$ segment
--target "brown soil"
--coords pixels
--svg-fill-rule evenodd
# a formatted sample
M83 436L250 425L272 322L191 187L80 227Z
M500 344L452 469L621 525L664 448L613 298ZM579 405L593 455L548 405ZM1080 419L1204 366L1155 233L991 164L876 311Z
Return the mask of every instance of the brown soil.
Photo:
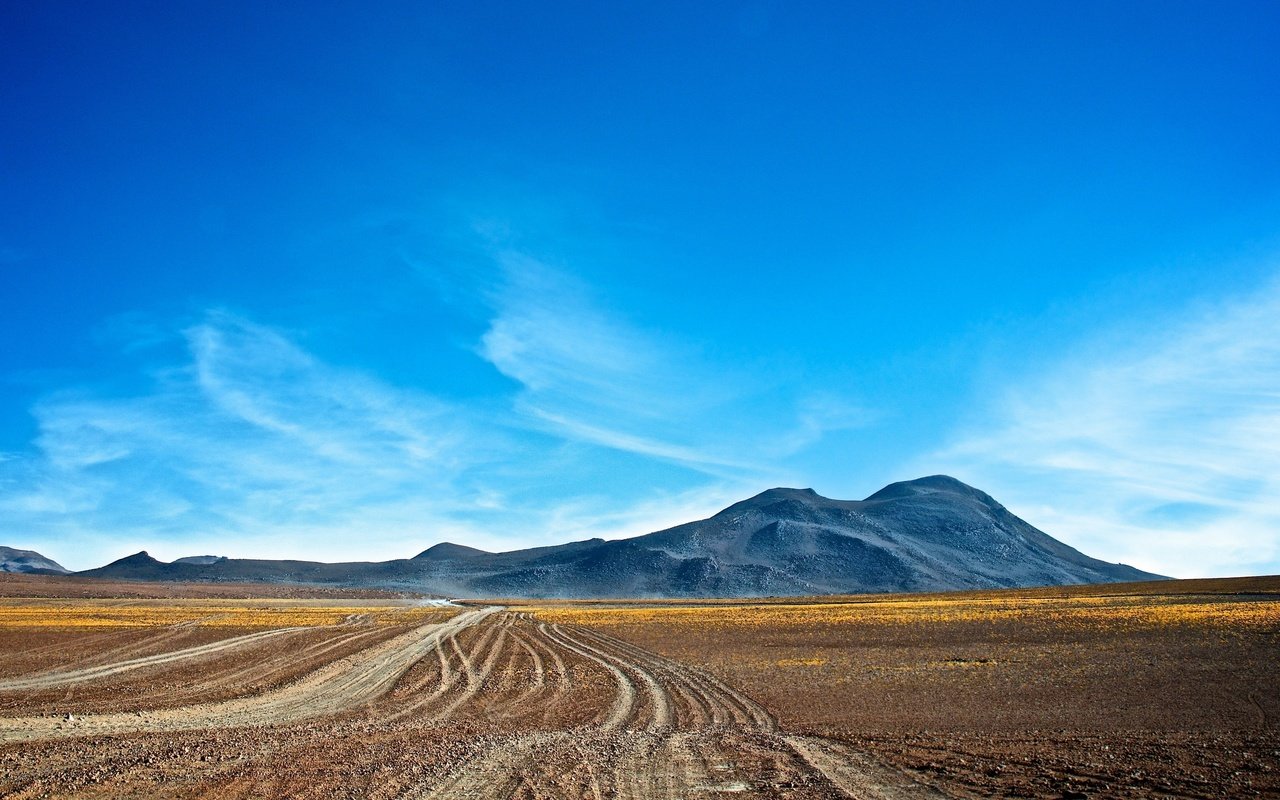
M275 631L227 629L193 629L200 634L179 640L157 637L145 648L113 649L112 659L100 664L44 671L0 681L0 712L7 716L67 713L71 708L82 714L171 708L226 699L279 687L337 659L350 656L409 630L398 626L337 626Z
M1280 796L1280 706L1274 691L1280 656L1270 610L1280 581L1191 592L1135 592L1108 609L1131 624L1118 628L1041 603L1035 593L987 593L1006 609L1028 600L1024 613L991 618L913 612L909 622L825 614L825 605L783 604L785 623L760 628L738 602L697 606L720 615L710 621L672 621L681 604L624 605L602 617L582 603L532 612L483 606L416 617L412 625L367 625L358 620L288 632L201 628L96 631L0 629L4 646L60 655L0 658L0 797L33 797L707 798L970 797ZM959 596L916 600L922 609L951 608ZM1206 596L1225 611L1205 617Z
M800 603L789 624L761 627L728 611L672 625L672 614L618 616L611 622L595 621L597 628L678 661L703 668L761 702L787 730L838 739L960 795L1143 797L1280 796L1280 578L1252 578L914 597L919 605L996 600L1015 612L1000 618L948 619L945 613L905 616L900 625L861 619L855 610L839 623L813 622ZM1099 603L1103 614L1072 615L1076 603ZM830 598L828 602L904 602L898 598ZM1051 598L1067 598L1066 605L1044 605ZM582 605L566 607L581 617Z

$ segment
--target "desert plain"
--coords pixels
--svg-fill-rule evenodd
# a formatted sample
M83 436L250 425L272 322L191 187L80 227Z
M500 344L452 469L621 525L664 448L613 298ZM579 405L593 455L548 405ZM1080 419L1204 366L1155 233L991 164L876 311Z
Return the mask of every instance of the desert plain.
M210 797L221 798L604 798L1280 797L1280 577L1217 579L937 594L735 600L593 601L469 600L452 604L387 592L250 584L154 584L0 575L0 796L24 798Z

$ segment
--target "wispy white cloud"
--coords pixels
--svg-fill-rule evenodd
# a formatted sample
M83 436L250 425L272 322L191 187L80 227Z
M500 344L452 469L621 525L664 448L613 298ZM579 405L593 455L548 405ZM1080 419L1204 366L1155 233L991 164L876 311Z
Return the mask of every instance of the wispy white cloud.
M779 454L789 455L821 442L827 435L835 432L859 430L871 427L884 418L883 414L864 405L828 392L818 392L799 397L796 403L796 424L773 446Z
M528 393L582 410L621 412L635 418L678 419L725 398L709 386L689 380L689 373L698 366L696 352L624 319L620 313L607 311L586 285L569 275L525 254L506 250L494 254L502 278L486 293L493 312L478 352L503 374L519 382Z
M532 427L574 440L665 461L717 478L754 486L794 476L784 459L822 439L829 432L868 425L875 415L832 394L795 396L796 389L783 384L767 370L748 371L741 366L712 362L694 345L645 328L613 310L568 273L521 252L501 248L493 254L500 275L483 290L492 313L477 352L520 387L512 408Z
M524 254L504 249L495 254L501 278L486 294L493 314L477 348L480 355L521 386L514 408L532 425L568 438L651 457L667 459L692 468L721 466L719 458L702 452L694 442L682 441L683 426L694 412L700 389L696 381L687 380L688 358L669 351L657 337L603 310L587 288L568 275Z
M718 471L744 476L757 474L762 471L758 464L732 460L707 451L651 440L617 431L594 426L567 417L559 416L529 405L525 410L535 418L545 421L551 428L575 439L593 444L690 466L699 470L714 474Z
M91 567L144 547L162 559L207 552L248 557L284 557L329 560L405 557L445 538L492 550L538 545L578 538L635 535L711 512L760 486L754 465L604 427L596 429L579 417L558 418L528 405L535 399L565 410L559 396L590 386L604 400L569 405L569 412L606 408L632 390L642 403L645 386L612 386L584 356L521 355L521 365L544 361L548 383L520 389L511 400L519 425L486 403L482 408L449 403L422 391L394 386L365 373L332 367L299 346L297 336L220 309L177 331L184 357L149 371L144 388L126 396L81 387L49 394L32 408L39 430L32 449L0 460L0 518L22 541L75 568ZM571 444L585 443L638 458L692 465L703 477L674 486L622 480L623 490L601 488L599 457ZM580 369L560 375L554 361L578 357Z
M1216 575L1280 571L1280 282L1247 296L1153 320L1141 330L1133 324L1104 333L1069 358L1007 390L995 404L992 420L960 435L952 446L921 461L931 468L952 470L989 489L1041 527L1090 553L1178 576Z
M280 332L223 311L214 311L184 331L190 360L156 372L148 391L129 397L102 397L83 391L47 396L33 409L40 429L35 450L0 466L12 489L0 501L0 510L12 528L94 540L103 554L119 541L150 540L153 546L239 548L236 555L303 555L339 549L357 536L368 553L404 555L405 537L429 538L468 494L467 470L511 446L458 410L420 392L393 387L368 376L322 364Z
M277 331L217 312L186 331L193 358L193 375L200 394L227 418L292 443L317 458L374 469L385 463L421 465L447 461L457 454L459 420L448 406L420 392L394 389L358 373L343 373L324 366Z

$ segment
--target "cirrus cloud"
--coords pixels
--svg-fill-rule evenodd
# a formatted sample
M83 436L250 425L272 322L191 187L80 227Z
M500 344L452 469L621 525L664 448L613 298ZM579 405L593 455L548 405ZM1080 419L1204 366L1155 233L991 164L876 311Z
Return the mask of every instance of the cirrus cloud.
M1244 296L1104 333L1070 357L1004 391L991 411L992 420L960 434L950 446L920 461L960 474L987 488L1043 528L1094 555L1181 577L1280 572L1280 285L1278 281Z

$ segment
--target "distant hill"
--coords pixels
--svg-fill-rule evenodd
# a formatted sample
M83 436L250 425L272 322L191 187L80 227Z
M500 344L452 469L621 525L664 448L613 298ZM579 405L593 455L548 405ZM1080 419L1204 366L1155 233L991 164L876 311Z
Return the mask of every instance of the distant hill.
M599 539L495 554L445 541L410 558L383 562L335 563L195 557L164 564L142 552L80 575L134 580L291 582L407 589L456 596L557 597L665 597L744 596L923 591L1118 582L1156 579L1162 576L1088 557L1019 519L986 494L946 475L892 484L861 501L832 500L807 489L775 488L733 505L710 518L634 538L610 541Z
M224 556L206 555L191 556L175 559L174 564L182 564L205 565L213 564L226 559Z
M67 574L69 571L56 562L35 551L17 549L4 546L0 546L0 572L60 574Z

